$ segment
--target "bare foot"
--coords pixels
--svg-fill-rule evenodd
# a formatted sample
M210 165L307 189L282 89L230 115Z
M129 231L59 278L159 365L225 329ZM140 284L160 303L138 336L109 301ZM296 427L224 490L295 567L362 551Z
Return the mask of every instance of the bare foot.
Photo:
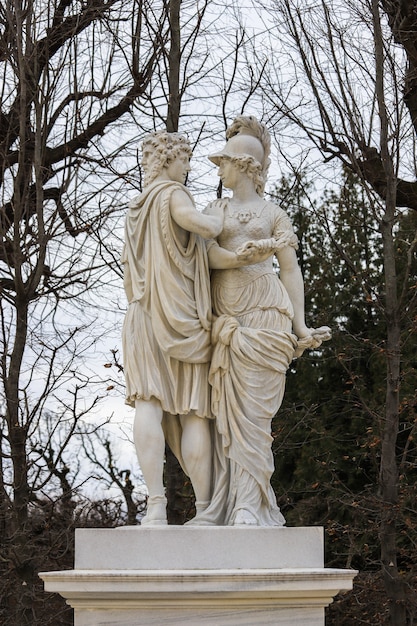
M167 501L165 496L162 495L158 496L149 496L147 506L147 511L146 515L142 518L141 523L142 526L146 525L149 526L156 526L167 525L167 520L166 509Z

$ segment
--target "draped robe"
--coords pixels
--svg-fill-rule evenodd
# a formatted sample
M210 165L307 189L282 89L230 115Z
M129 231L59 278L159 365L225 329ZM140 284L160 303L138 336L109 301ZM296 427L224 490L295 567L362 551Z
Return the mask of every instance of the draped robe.
M177 189L188 192L180 183L164 181L151 184L130 204L125 225L125 241L122 257L124 268L124 285L129 304L123 327L123 355L126 384L126 402L133 407L136 399L149 400L156 397L166 414L181 415L194 412L201 417L210 416L210 391L208 381L208 373L211 354L211 316L210 287L207 255L203 238L190 232L187 246L183 246L178 236L178 228L170 215L170 196Z

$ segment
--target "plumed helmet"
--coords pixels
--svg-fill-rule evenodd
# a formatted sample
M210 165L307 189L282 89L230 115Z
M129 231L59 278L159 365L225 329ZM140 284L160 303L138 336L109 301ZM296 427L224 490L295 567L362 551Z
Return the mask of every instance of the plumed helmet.
M248 156L253 158L259 163L264 181L266 181L268 169L270 164L269 154L270 156L271 142L270 135L265 125L257 120L254 116L245 116L241 115L236 117L231 125L226 132L227 143L223 149L207 157L218 166L221 158L226 157Z
M253 157L261 166L263 163L265 152L262 144L259 139L253 136L244 134L237 134L229 139L223 149L207 157L218 166L222 157L235 157L248 156Z
M271 137L265 125L260 122L252 115L238 115L226 131L226 136L227 142L224 148L218 152L209 156L210 160L218 166L221 156L252 156L261 166L262 170L266 175L270 162L269 157L271 150Z

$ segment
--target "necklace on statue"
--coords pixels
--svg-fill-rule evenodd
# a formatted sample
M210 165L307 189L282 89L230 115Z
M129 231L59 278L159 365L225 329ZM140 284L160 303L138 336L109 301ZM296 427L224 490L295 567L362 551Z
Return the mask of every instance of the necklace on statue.
M250 211L246 210L242 210L237 213L237 217L240 223L245 223L249 222L254 216L254 213Z
M254 211L249 209L239 209L233 210L232 206L230 202L228 203L229 207L229 213L230 217L238 219L240 223L244 224L249 222L253 218L259 218L263 210L266 205L266 202L262 201L258 209Z

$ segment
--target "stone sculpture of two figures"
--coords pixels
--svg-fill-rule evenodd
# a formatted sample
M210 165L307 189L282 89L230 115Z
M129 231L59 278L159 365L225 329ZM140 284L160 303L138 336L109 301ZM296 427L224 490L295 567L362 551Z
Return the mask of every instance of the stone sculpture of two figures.
M263 197L269 164L270 136L264 125L251 116L239 116L228 129L226 146L208 158L216 165L224 187L232 191L231 197L213 201L202 213L197 210L190 192L184 185L190 166L191 150L188 140L178 133L156 132L144 138L142 165L145 175L143 192L131 202L126 220L123 256L125 290L129 304L123 328L123 350L128 404L135 407L134 440L141 469L149 492L147 513L141 525L162 525L167 523L163 476L165 441L169 444L192 483L196 498L196 516L189 524L279 526L285 524L270 483L273 468L271 421L280 407L284 392L286 371L292 360L308 348L314 348L330 338L329 328L310 329L305 324L303 279L296 257L297 239L286 212ZM279 265L279 277L273 265L274 255Z

